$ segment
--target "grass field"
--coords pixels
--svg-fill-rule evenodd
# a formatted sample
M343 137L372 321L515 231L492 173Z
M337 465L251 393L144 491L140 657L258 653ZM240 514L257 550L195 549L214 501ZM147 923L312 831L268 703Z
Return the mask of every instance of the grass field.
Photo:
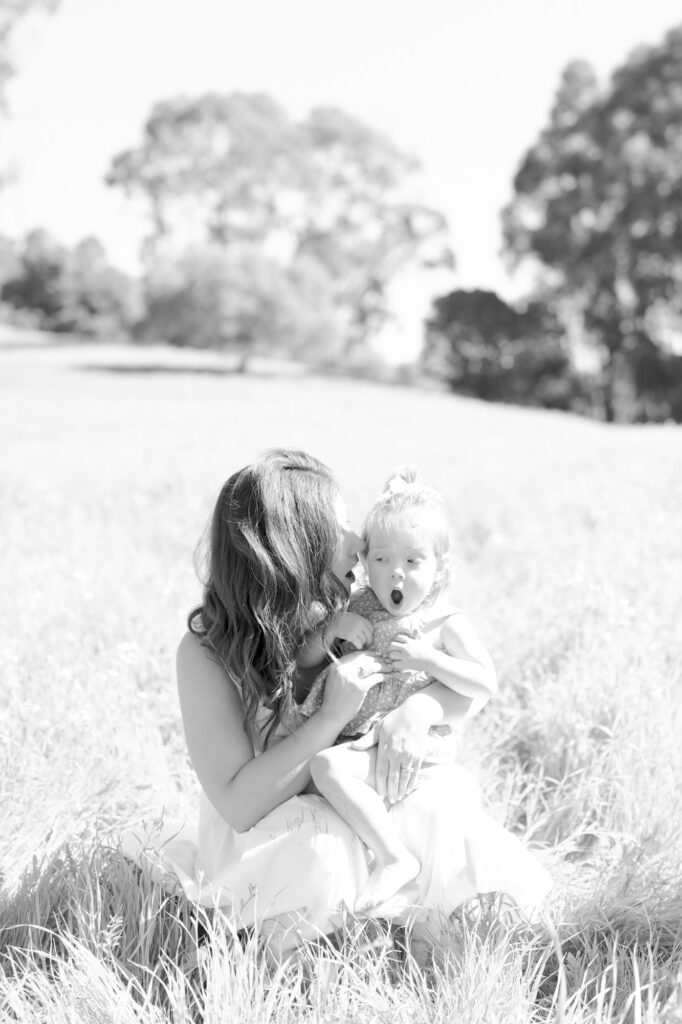
M336 1021L682 1021L682 522L682 428L612 427L567 415L484 404L447 393L257 369L251 376L226 373L214 356L106 346L0 346L0 483L3 563L0 848L0 1022ZM192 554L221 483L231 471L274 444L306 448L334 467L357 523L395 463L410 461L447 497L456 541L455 596L492 650L502 685L497 699L471 725L463 755L480 780L490 812L536 848L556 879L547 922L530 927L492 904L468 906L452 917L450 937L427 970L367 948L366 935L350 936L340 950L310 950L310 969L298 964L270 974L251 948L236 946L226 926L168 898L109 848L106 841L122 825L160 812L191 813L197 790L184 750L171 666L187 610L199 594ZM211 940L198 947L199 923Z

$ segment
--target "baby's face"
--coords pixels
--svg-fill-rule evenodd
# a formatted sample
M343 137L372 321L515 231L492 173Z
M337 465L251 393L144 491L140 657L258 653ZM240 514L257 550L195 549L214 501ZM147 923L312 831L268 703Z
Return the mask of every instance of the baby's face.
M414 612L430 593L435 581L438 569L438 562L433 542L417 514L403 516L388 526L376 527L370 535L365 559L370 585L381 604L393 616L397 617Z

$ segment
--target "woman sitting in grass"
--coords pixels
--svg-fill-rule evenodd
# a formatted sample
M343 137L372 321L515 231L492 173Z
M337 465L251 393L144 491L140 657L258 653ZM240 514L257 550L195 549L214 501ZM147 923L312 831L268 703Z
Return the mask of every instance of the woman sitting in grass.
M190 899L228 911L238 928L255 924L282 950L334 928L367 888L371 865L367 849L354 830L321 795L309 793L312 760L333 744L359 712L370 689L386 680L393 666L368 650L329 659L322 700L305 721L300 712L320 667L303 665L311 636L330 630L343 638L346 630L333 627L346 608L362 542L348 524L345 507L330 471L316 459L298 451L274 450L231 476L222 488L213 514L203 601L191 614L177 656L178 688L187 747L201 787L198 827L182 827L169 821L154 842L161 848L157 865L177 878ZM524 906L536 904L547 890L546 874L520 843L481 811L478 789L470 773L452 762L436 766L413 788L437 726L455 728L470 711L471 698L435 680L411 695L377 722L374 788L393 801L388 812L392 827L418 867L381 908L382 917L437 920L480 891L504 890Z

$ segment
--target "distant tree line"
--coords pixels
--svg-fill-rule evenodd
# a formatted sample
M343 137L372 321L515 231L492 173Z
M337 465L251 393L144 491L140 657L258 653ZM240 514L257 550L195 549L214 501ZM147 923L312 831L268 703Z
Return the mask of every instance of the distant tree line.
M254 352L281 352L305 359L356 365L368 350L368 342L390 321L390 288L406 268L454 268L446 218L418 198L418 162L381 133L336 108L319 108L297 122L265 94L235 94L170 99L153 107L139 144L113 158L106 181L146 204L152 226L143 251L144 273L137 287L109 266L100 244L90 239L69 251L38 231L14 247L0 244L0 300L6 308L35 316L43 327L102 335L117 327L140 340L223 349L237 354L243 366ZM511 199L502 216L505 254L512 265L530 262L539 284L514 308L492 292L455 290L436 299L426 323L422 368L456 391L482 398L580 411L614 421L682 421L682 27L669 32L660 45L638 49L601 88L589 64L575 61L564 70L546 126L520 162Z
M137 286L129 277L109 265L103 246L96 238L86 238L72 248L61 245L46 231L38 229L31 232L19 244L0 238L0 311L4 305L6 319L58 333L65 332L103 338L128 334L141 313Z

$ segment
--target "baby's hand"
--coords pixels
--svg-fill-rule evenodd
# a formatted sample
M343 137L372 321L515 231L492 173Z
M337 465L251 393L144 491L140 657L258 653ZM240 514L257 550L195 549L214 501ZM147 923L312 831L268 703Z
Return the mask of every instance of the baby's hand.
M350 642L358 649L364 648L371 643L373 636L373 627L367 619L357 614L348 612L339 614L334 624L334 630L336 637Z
M398 634L390 645L389 656L394 668L399 671L409 670L429 672L434 653L434 647L429 641L423 638L413 638L406 634Z

